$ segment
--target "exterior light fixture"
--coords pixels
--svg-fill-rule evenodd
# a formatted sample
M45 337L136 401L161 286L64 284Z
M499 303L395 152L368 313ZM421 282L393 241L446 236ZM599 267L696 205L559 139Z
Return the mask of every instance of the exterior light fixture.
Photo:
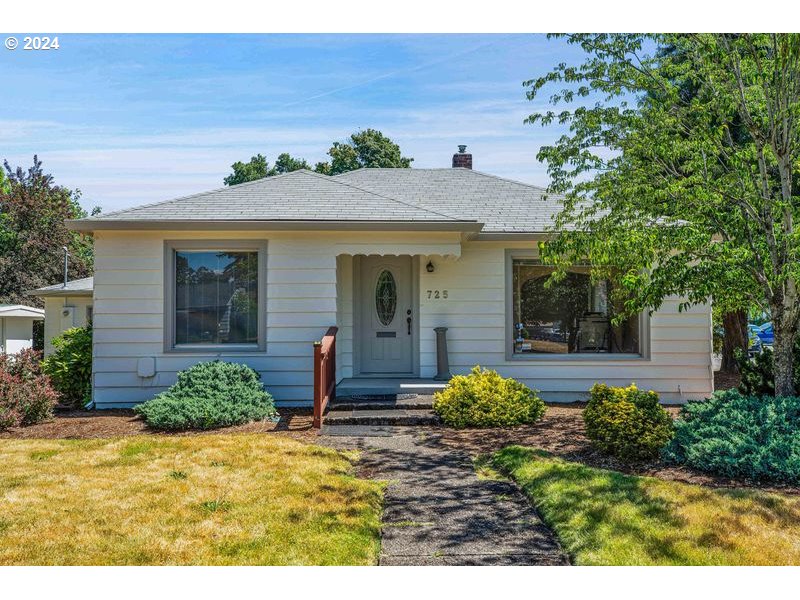
M435 269L434 264L430 261L429 261L426 266L426 271L429 273L433 273Z

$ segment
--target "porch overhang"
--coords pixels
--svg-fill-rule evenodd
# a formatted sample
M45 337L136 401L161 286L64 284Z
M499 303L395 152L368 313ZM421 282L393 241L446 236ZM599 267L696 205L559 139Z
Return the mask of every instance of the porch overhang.
M440 256L444 258L450 258L457 259L461 257L461 243L459 239L454 241L395 242L356 242L335 244L336 255L365 256L373 255L380 256Z

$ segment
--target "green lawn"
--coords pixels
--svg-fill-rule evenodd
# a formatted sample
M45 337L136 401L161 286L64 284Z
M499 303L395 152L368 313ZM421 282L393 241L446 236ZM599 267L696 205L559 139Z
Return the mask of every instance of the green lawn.
M512 445L495 454L489 462L494 468L516 480L555 532L576 564L586 565L800 565L800 498L746 490L722 490L624 474L560 460L540 451Z
M95 440L0 440L0 565L84 565L217 564L254 565L375 564L379 549L379 518L383 491L378 483L355 478L346 455L274 435L206 435L190 437L153 436Z

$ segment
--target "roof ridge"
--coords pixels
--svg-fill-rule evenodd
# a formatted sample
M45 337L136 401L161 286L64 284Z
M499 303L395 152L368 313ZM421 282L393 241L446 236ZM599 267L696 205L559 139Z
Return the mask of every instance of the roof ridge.
M481 171L462 167L453 167L453 169L458 170L468 171L477 175L497 180L511 183L536 190L542 192L547 193L547 189L543 187L513 179L499 176Z
M307 169L299 169L297 170L259 178L254 180L233 185L225 185L221 187L175 198L148 203L93 216L86 219L89 220L101 220L110 216L114 216L134 210L144 209L198 197L219 192L247 186L252 186L259 183L263 183L267 180L272 180L303 172L317 174Z
M451 215L416 204L381 194L369 189L366 189L352 183L341 181L334 179L345 173L339 174L333 177L313 172L309 173L319 177L323 177L332 182L362 191L383 199L388 200L419 210L432 214L444 217L450 220L463 222L468 220L455 217ZM350 172L358 171L367 168L363 167Z
M547 193L547 188L513 179L484 172L479 170L462 167L410 167L409 169L415 171L438 171L447 172L456 171L467 172L501 181L512 183L542 192ZM399 169L401 168L371 167L361 167L361 168L338 174L332 177L340 177L366 170L379 170L386 171ZM561 196L558 194L552 194L550 195Z

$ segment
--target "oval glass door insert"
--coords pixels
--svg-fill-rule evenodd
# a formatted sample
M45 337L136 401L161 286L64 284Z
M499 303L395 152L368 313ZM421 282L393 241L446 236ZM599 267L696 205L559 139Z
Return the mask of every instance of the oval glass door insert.
M378 318L381 324L385 326L390 325L393 320L396 311L397 301L397 291L395 279L390 271L385 270L380 273L377 279L375 294L376 310Z

